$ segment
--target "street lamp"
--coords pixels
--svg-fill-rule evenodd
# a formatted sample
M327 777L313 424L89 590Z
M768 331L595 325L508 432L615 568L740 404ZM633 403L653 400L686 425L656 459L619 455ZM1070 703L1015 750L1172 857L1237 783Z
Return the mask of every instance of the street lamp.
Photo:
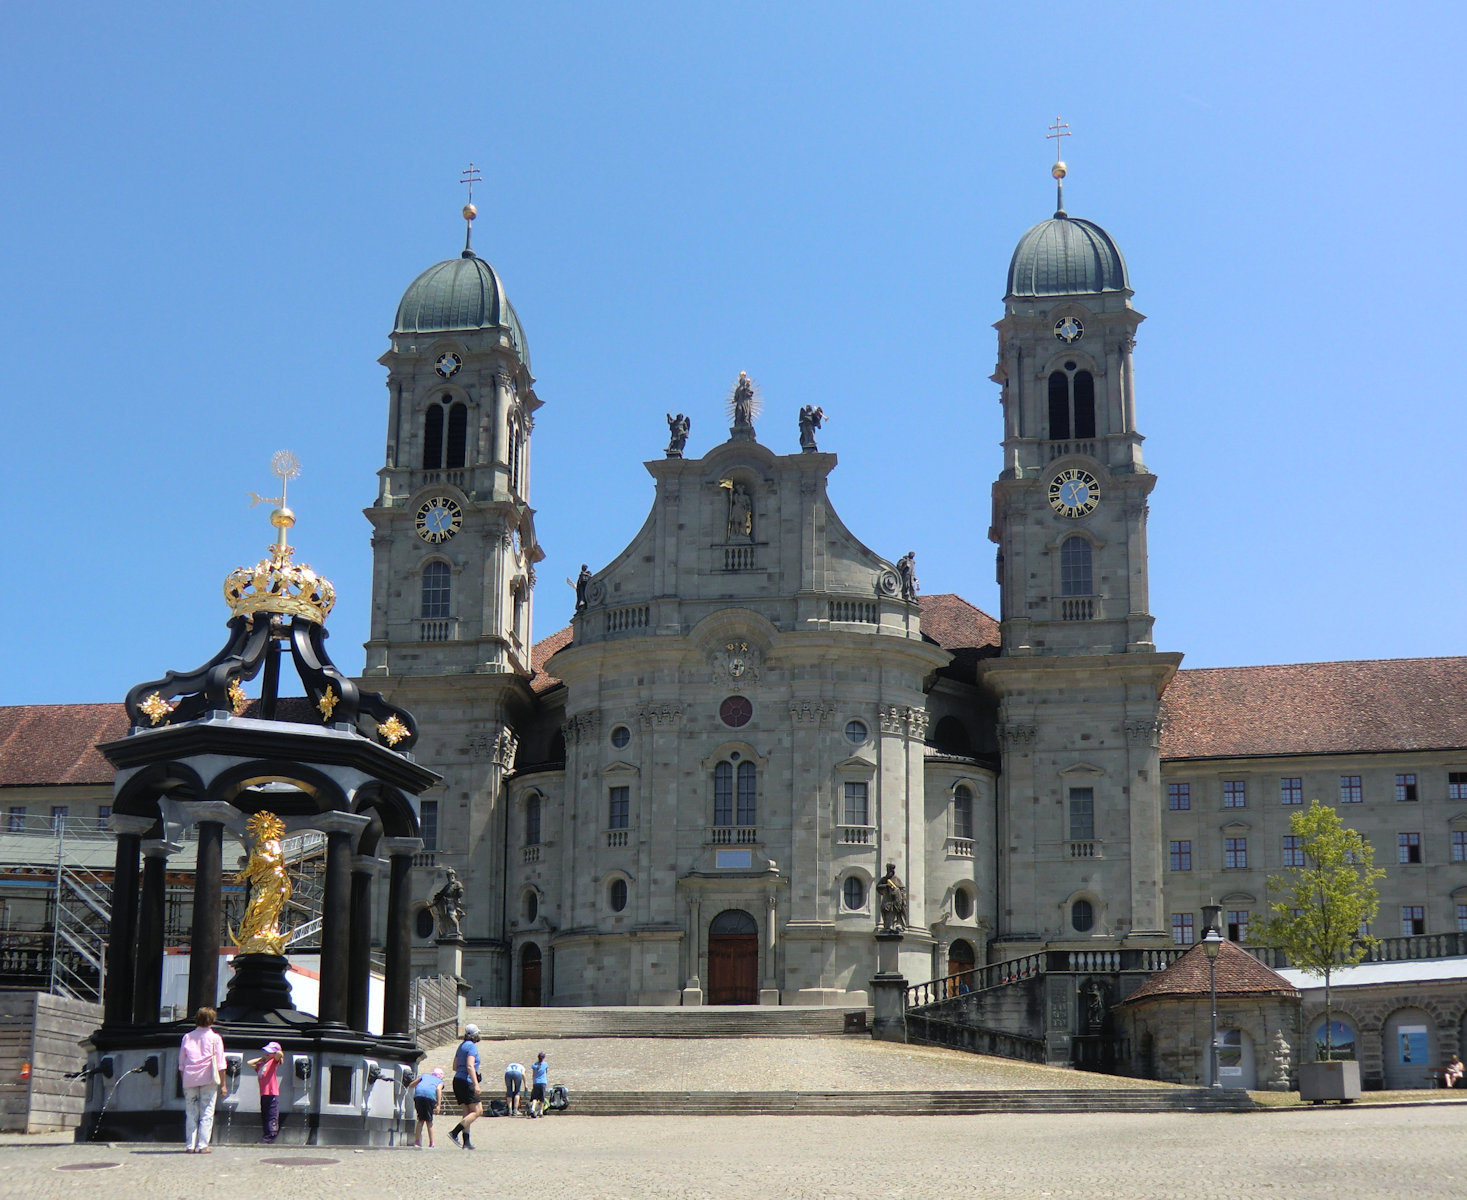
M1215 971L1216 961L1224 940L1215 927L1209 927L1206 932L1201 943L1209 965L1209 971L1211 1006L1211 1040L1210 1044L1211 1088L1220 1088L1216 979Z

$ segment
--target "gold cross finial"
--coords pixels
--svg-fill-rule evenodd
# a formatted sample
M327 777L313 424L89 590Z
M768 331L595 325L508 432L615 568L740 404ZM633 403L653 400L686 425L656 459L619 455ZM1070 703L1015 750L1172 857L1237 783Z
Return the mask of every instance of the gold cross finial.
M461 183L467 185L468 190L467 201L462 210L462 214L466 222L466 239L464 257L472 257L471 244L471 236L472 224L477 214L477 210L472 201L472 194L474 183L482 181L481 173L471 160L466 169L461 172Z
M1062 194L1063 180L1067 172L1067 168L1061 157L1062 138L1071 136L1070 127L1057 116L1054 124L1050 126L1046 138L1056 141L1056 159L1051 172L1057 186L1057 195L1056 216L1064 216L1064 209Z

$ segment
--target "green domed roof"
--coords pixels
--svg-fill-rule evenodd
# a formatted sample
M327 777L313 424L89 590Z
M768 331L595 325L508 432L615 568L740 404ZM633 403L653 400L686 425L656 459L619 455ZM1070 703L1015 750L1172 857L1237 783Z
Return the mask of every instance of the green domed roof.
M506 327L522 361L528 366L528 352L520 322L495 271L488 263L466 251L463 256L437 263L420 274L405 291L396 314L393 332L422 334Z
M1121 252L1109 234L1093 222L1069 217L1060 211L1051 219L1036 224L1022 236L1012 257L1008 278L1008 295L1022 297L1043 297L1123 291L1129 291L1128 273Z

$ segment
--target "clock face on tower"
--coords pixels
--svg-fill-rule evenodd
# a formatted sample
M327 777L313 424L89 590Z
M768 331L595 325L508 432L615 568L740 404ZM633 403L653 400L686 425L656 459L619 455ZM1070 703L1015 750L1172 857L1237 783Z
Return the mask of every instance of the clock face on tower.
M449 379L458 373L462 364L461 358L455 353L440 354L435 363L435 370L443 379Z
M1054 336L1066 344L1071 344L1079 341L1084 336L1084 326L1080 320L1072 316L1068 316L1057 321L1054 327Z
M424 502L419 508L416 515L415 528L419 537L430 544L438 544L448 541L462 526L462 510L455 501L447 497L433 497Z
M1076 518L1087 515L1095 510L1100 500L1099 483L1093 475L1081 469L1069 468L1058 473L1049 483L1048 498L1053 509L1062 516Z

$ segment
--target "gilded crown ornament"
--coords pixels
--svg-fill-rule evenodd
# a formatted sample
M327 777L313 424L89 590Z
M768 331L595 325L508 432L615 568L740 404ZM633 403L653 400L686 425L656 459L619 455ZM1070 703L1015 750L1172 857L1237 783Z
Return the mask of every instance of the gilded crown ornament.
M236 616L266 612L296 617L323 625L336 600L335 585L305 565L292 562L293 548L286 543L287 531L295 524L295 515L285 504L288 480L299 475L299 461L289 451L279 451L273 458L272 469L282 484L280 497L263 497L251 491L251 504L270 503L277 505L271 513L271 524L279 531L267 557L252 567L240 567L231 572L224 582L224 597Z

